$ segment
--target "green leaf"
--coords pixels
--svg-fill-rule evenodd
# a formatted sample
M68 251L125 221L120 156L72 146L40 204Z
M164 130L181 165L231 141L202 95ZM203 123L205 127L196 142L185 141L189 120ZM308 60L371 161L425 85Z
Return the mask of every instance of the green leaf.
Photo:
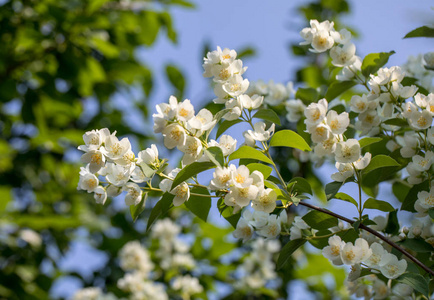
M397 210L390 212L388 216L388 221L386 225L386 227L384 231L387 233L394 235L399 233L400 227L397 214Z
M419 252L430 253L434 252L434 247L432 246L424 240L420 238L416 239L417 238L413 239L408 238L404 240L397 242L399 245L403 245L404 247L413 251Z
M429 283L422 275L414 273L404 273L396 279L399 282L406 284L410 286L415 290L421 293L427 297L428 300L429 296Z
M172 189L179 185L179 184L204 171L215 167L215 164L212 162L195 162L193 163L188 165L183 168L177 175L173 181L171 189Z
M219 126L217 130L216 137L216 139L221 136L224 132L234 125L238 124L239 123L244 122L240 119L235 119L237 120L232 120L230 121L226 120L222 122Z
M370 198L366 200L363 206L363 209L377 209L384 212L390 212L395 210L395 208L389 203L385 201L378 200L373 198Z
M203 197L194 195L190 195L190 198L185 202L185 206L193 213L201 219L206 222L211 206L211 198L209 197ZM191 193L206 195L209 195L208 189L199 187L196 187L191 190Z
M229 222L234 229L235 229L238 222L241 216L241 212L239 212L235 214L233 212L234 208L226 205L223 198L220 198L217 203L217 206L221 215L222 216Z
M258 163L250 163L252 164L248 164L247 166L251 174L254 171L258 171L262 173L264 175L264 179L267 179L270 175L272 172L272 168L264 164Z
M331 231L327 230L321 230L315 233L315 239L310 239L309 242L312 245L317 248L321 250L325 247L329 245L328 241L330 237ZM322 236L326 236L327 237L320 238L318 238Z
M425 181L421 183L413 186L409 191L402 204L401 209L402 210L404 210L412 212L416 212L414 205L417 199L417 194L421 191L429 191L430 187L428 181Z
M142 170L145 176L146 177L150 178L151 177L155 174L157 170L155 170L148 166L147 164L143 163L140 166L140 167Z
M382 141L382 138L378 137L366 137L361 139L360 138L359 143L361 148L365 147L372 144Z
M302 100L305 104L309 104L318 100L319 96L319 95L316 89L310 88L298 88L296 93L295 98L298 99Z
M10 186L0 186L0 213L2 213L5 211L8 204L12 199L11 188Z
M434 219L434 208L430 208L428 211L428 215L429 215L431 219Z
M291 255L307 241L304 239L296 239L290 241L286 244L285 245L280 252L279 257L277 263L277 268L278 270L282 268L288 260Z
M239 51L237 51L237 59L243 59L257 55L255 49L251 47L247 47Z
M376 169L386 167L400 167L401 165L392 158L390 156L384 155L375 155L371 160L369 165L364 169L363 170L364 174L366 174Z
M277 147L286 147L295 148L299 149L303 151L311 151L311 149L305 140L299 135L295 132L291 130L283 130L276 132L272 137L270 141L270 146Z
M408 184L409 183L403 180L396 180L392 185L392 191L396 198L402 203L403 203L410 190L412 187L412 185Z
M241 159L245 158L250 159L254 159L265 162L270 164L274 163L264 154L260 151L253 148L249 146L241 146L239 149L232 153L229 157L229 161L236 159Z
M185 80L183 75L179 70L178 68L173 65L167 65L166 68L166 74L168 79L173 86L174 87L179 91L180 95L182 95L184 91L185 85Z
M339 225L338 224L338 219L325 213L314 210L308 213L303 217L301 218L311 227L320 230L325 229Z
M156 204L151 211L149 218L148 217L147 227L146 231L148 232L157 219L167 213L171 206L173 201L174 195L173 195L169 193L165 193L162 197Z
M335 196L344 183L345 182L339 182L336 181L326 184L325 188L325 192L327 200L329 200L335 197Z
M222 150L220 147L214 146L216 147L210 147L204 150L205 155L217 166L221 166L220 167L224 166L224 158Z
M354 204L358 209L358 204L355 199L350 196L350 195L340 192L338 193L336 193L333 198L348 202Z
M140 214L144 211L148 194L146 193L144 193L140 202L136 205L131 205L130 208L130 212L133 222L135 222Z
M292 191L299 193L297 194L306 193L312 195L313 195L312 190L312 189L309 182L305 179L301 177L295 177L289 181L288 186L293 183L294 183L294 188L293 186Z
M96 11L107 2L110 0L93 0L88 2L87 11L90 14Z
M434 38L434 28L432 28L427 26L423 26L418 28L417 28L406 34L404 38L424 37Z
M402 127L408 126L408 122L404 119L400 118L394 118L386 120L382 123L388 125L392 125Z
M253 118L261 119L269 121L278 125L281 125L280 119L279 117L274 110L270 109L259 109L253 116Z
M182 0L170 0L169 3L173 5L177 5L182 6L188 8L195 8L195 4L192 3L188 1Z
M325 97L329 102L337 97L354 86L358 84L357 83L353 81L336 81L331 84L326 93Z
M364 59L361 68L362 74L367 78L368 78L370 74L374 74L375 73L388 62L389 57L395 53L394 51L391 51L387 53L385 52L368 54Z

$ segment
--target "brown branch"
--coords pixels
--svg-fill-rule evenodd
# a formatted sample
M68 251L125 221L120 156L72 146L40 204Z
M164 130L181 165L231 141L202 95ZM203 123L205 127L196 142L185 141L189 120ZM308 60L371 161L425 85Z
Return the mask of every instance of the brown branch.
M408 257L412 261L420 267L425 271L434 277L434 271L429 268L408 252L404 249L378 232L372 229L361 223L358 227L376 236L396 249ZM300 202L299 204L321 212L332 216L342 220L351 224L355 223L355 221L330 211L304 202Z

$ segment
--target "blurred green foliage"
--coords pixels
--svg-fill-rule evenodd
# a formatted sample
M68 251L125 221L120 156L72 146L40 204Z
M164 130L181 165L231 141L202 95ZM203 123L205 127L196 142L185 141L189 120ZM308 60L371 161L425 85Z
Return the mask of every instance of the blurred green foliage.
M82 141L82 134L87 130L106 127L115 128L119 134L134 133L137 143L143 147L149 138L147 134L125 124L126 112L113 104L112 96L122 91L139 90L143 96L134 102L125 97L121 100L131 102L143 120L147 117L147 104L153 85L153 75L151 70L137 59L135 52L138 46L151 47L159 36L176 42L177 34L172 22L170 11L171 5L194 6L186 1L167 1L49 0L37 1L29 0L17 1L2 1L0 8L0 107L0 231L9 237L0 241L1 260L0 265L0 299L47 299L49 290L54 280L62 275L58 270L57 262L68 250L76 229L84 226L92 235L113 225L131 233L121 236L125 239L137 238L137 233L124 213L113 212L107 217L107 211L95 206L92 197L76 191L78 166L68 162L77 157L75 150ZM22 228L30 228L42 234L43 241L41 247L22 247L17 237ZM38 268L49 260L55 271L48 274L42 274ZM104 248L109 252L116 254L120 246ZM172 76L183 77L176 69L171 69ZM60 254L55 257L51 254L54 248ZM106 237L102 244L110 243L110 239Z

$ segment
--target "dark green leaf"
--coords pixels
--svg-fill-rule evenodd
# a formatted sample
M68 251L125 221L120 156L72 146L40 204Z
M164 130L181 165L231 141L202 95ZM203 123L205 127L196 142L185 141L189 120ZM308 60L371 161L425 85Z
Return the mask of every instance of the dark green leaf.
M353 204L358 208L358 204L351 196L341 192L337 193L336 193L333 198L336 199L342 200Z
M148 217L147 227L146 231L148 232L151 228L152 226L159 217L165 215L170 208L172 204L174 196L175 195L173 195L169 193L165 193L162 197L156 204L151 211L149 218Z
M388 212L394 211L395 209L390 203L383 201L371 198L370 198L366 200L363 206L363 209L377 209L381 211Z
M410 250L418 252L423 252L430 253L434 252L434 247L432 246L424 240L420 238L416 239L417 238L412 239L408 238L404 240L397 242L399 244Z
M298 194L305 193L312 195L313 195L312 190L312 189L309 182L305 179L301 177L295 177L289 181L288 186L292 183L295 183L294 187L291 187L293 192L297 192Z
M274 163L264 154L260 151L249 146L241 146L239 149L234 152L229 156L229 160L240 159L246 158L247 159L254 159L265 162L270 164Z
M382 67L388 62L389 57L395 53L394 51L390 51L389 53L384 52L380 53L376 53L368 54L364 59L361 68L362 74L367 78L368 78L370 74L374 74Z
M430 208L428 211L428 213L431 219L434 219L434 208Z
M417 194L421 191L427 191L430 189L428 180L421 183L413 186L409 191L402 204L401 209L402 210L404 210L412 212L416 212L414 205L417 199Z
M403 127L408 126L408 122L404 119L400 118L393 118L384 121L383 124L390 125L398 126Z
M386 233L393 234L398 234L400 229L400 227L397 214L397 210L389 213L388 220L385 230Z
M426 37L433 38L434 36L434 28L432 28L427 26L423 26L418 28L417 28L406 34L404 38L422 37Z
M291 255L307 241L304 239L296 239L290 241L286 244L285 245L280 252L279 257L277 263L277 269L281 269L288 260Z
M211 198L209 197L203 197L195 195L190 195L190 198L185 203L186 207L197 216L201 219L206 222L211 206ZM206 195L209 195L208 189L199 187L196 187L191 190L191 193Z
M217 130L216 137L216 139L222 135L225 131L234 125L238 124L239 123L243 122L242 120L238 119L234 120L232 120L230 121L226 120L222 122L219 126Z
M303 151L311 151L311 149L304 139L299 135L295 132L291 130L283 130L276 132L272 137L270 141L270 146L277 147L286 147L295 148L299 149Z
M252 164L248 164L247 166L251 174L255 170L260 172L264 175L264 179L267 179L270 175L272 172L272 168L264 164L258 163L250 163Z
M326 93L325 97L329 102L337 97L354 86L358 84L357 83L353 81L336 81L331 84Z
M310 88L299 88L296 93L295 98L298 99L302 100L305 104L307 104L318 101L319 95L316 89Z
M325 192L327 200L329 200L335 197L335 196L344 183L345 182L339 182L336 181L326 184L325 188Z
M221 166L220 167L224 166L224 158L223 153L220 147L215 147L210 147L204 150L205 155L217 166Z
M168 79L173 86L179 91L180 95L182 95L184 91L185 85L185 80L183 75L179 70L178 68L173 65L167 65L166 68L166 74Z
M318 230L325 229L339 225L338 224L338 219L325 213L314 210L306 214L302 219L311 227Z
M421 293L427 297L427 298L431 298L429 296L429 283L422 275L414 273L404 273L396 279L399 282L406 284L410 286L415 290Z
M215 164L212 162L195 162L186 166L178 173L173 182L172 185L171 189L172 189L179 185L179 184L204 171L215 167Z
M382 138L378 137L366 137L359 140L360 147L362 148L369 145L382 141Z
M401 165L392 158L390 156L384 155L375 155L371 160L369 165L364 169L363 170L364 174L366 174L376 169L386 167L400 167Z
M140 214L141 213L143 212L145 208L146 202L148 195L147 193L144 193L142 198L139 204L130 206L130 212L133 222L135 222Z
M256 54L256 52L254 48L250 47L246 48L245 48L239 51L237 51L237 59L243 59L257 55Z
M281 125L279 116L278 116L274 110L270 109L260 109L254 114L253 118L261 119L269 121L278 125Z

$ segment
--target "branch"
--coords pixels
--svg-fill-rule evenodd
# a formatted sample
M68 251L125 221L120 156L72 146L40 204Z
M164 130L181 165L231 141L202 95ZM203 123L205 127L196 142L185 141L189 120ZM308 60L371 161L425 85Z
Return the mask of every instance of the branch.
M434 277L434 271L429 268L408 252L404 249L378 232L372 229L361 223L360 222L359 228L371 233L390 245L408 257L412 261L420 267L425 271ZM342 220L351 224L356 222L352 220L340 215L322 208L304 202L300 202L299 204L321 212L332 216Z

